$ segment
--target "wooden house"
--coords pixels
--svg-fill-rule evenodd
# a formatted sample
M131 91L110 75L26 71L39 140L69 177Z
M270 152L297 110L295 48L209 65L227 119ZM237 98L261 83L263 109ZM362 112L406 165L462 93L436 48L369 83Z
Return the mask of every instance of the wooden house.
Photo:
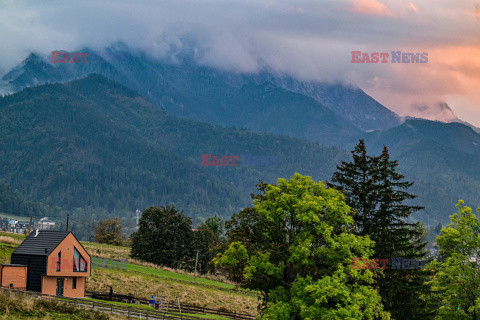
M26 289L32 291L40 292L46 294L69 297L84 297L85 293L86 277L90 276L91 272L91 260L89 255L73 234L69 232L42 230L35 230L23 241L11 255L11 263L16 265L26 267ZM7 275L12 278L12 273L7 270Z

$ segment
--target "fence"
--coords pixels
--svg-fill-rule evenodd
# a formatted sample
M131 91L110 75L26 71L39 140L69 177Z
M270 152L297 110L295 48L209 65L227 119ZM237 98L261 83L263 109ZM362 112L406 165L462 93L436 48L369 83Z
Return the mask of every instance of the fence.
M91 301L80 298L73 298L59 297L30 291L2 288L0 290L10 291L34 295L39 298L57 299L56 301L73 305L78 308L97 310L104 313L123 315L129 317L144 319L179 320L196 320L200 319L207 320L217 320L210 318L198 317L165 311L149 310L137 307L116 305L95 301Z
M211 318L202 318L194 316L187 315L179 313L170 312L162 310L148 310L140 308L129 306L123 306L111 304L95 301L88 301L83 299L75 298L62 299L58 300L61 301L72 304L80 308L97 310L106 313L117 314L121 314L130 317L149 319L169 319L192 320L202 319L207 320L215 320Z
M191 305L185 304L181 304L181 309L190 314L203 314L216 315L228 318L234 319L245 320L250 320L255 318L252 315L239 313L235 312L234 313L217 309L213 309Z
M196 305L183 304L172 302L168 302L158 305L159 309L165 312L169 312L176 309L180 312L183 312L189 314L195 314L214 315L232 319L245 320L251 320L256 317L252 315L234 312L230 312L225 310L196 306ZM109 293L103 292L87 292L86 295L96 299L119 301L132 303L135 302L148 305L149 303L148 299L139 298L135 297L118 294L113 294L111 297ZM162 297L163 302L167 300L166 297Z

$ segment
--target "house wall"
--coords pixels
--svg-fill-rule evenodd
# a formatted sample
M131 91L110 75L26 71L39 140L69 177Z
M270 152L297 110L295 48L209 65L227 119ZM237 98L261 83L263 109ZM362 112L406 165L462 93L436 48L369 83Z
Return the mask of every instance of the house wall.
M41 292L42 290L41 286L42 284L42 277L46 272L47 260L47 256L27 255L21 254L17 254L13 253L11 257L11 263L16 264L27 265L27 289L32 291Z
M13 288L20 289L26 289L27 277L27 267L23 266L0 266L0 287L10 287L10 284L13 284Z
M73 277L61 277L64 278L64 288L63 297L73 297L77 298L85 296L85 291L86 277L77 277L77 284L76 289L73 289ZM42 289L43 287L42 293L52 295L56 295L57 278L60 277L43 276L42 283Z
M88 254L74 236L70 233L49 255L47 265L46 276L80 277L90 276L91 264L91 260ZM87 264L87 272L73 272L74 250L74 246L85 260ZM60 271L56 271L57 261L57 255L60 250L61 252L61 267Z

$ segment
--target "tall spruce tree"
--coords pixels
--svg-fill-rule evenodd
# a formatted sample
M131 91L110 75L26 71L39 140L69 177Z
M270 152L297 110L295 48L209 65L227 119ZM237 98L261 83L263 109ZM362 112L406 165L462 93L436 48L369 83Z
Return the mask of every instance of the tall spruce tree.
M418 223L411 223L406 220L411 214L424 208L404 203L417 197L407 191L414 183L405 181L405 176L397 172L398 162L390 159L388 150L385 146L382 153L375 161L376 167L374 171L375 189L378 199L373 222L374 227L369 235L376 243L375 248L375 255L380 258L401 257L405 259L424 259L426 255L425 248L427 243L423 241L425 237L423 227ZM428 279L427 271L415 269L394 269L390 268L377 273L379 291L386 309L390 311L393 319L428 319L425 303L419 298L426 289L424 284Z
M390 259L396 257L401 257L407 259L421 259L425 257L425 246L423 230L420 224L407 222L407 218L413 213L423 208L410 205L405 202L417 197L407 191L414 183L406 181L404 176L397 172L398 162L390 160L388 150L385 146L381 155L377 157L368 156L364 141L360 140L352 152L353 162L342 162L335 172L329 185L345 193L347 204L352 207L356 224L355 233L364 236L368 235L376 243L374 257L382 259ZM424 288L423 283L427 281L426 271L415 269L388 269L375 271L376 283L386 310L390 311L393 319L426 319L425 308L420 296Z
M343 192L346 197L347 203L352 209L356 226L355 230L357 235L364 235L370 233L370 225L372 221L377 197L373 190L375 189L374 182L374 171L375 167L374 162L377 160L367 155L364 140L360 140L352 152L353 162L348 162L342 161L341 165L337 167L338 171L333 174L332 181L337 184L328 183L328 186Z
M375 157L372 180L374 180L372 192L375 196L376 200L376 204L371 223L374 227L367 233L376 243L376 247L375 251L378 256L388 257L398 255L411 258L423 258L421 253L427 243L420 244L416 242L422 237L423 231L419 228L418 223L409 223L406 220L411 214L424 208L417 206L411 206L404 202L417 197L406 190L414 184L404 180L405 176L396 171L398 164L396 160L390 160L388 150L385 146L380 157Z

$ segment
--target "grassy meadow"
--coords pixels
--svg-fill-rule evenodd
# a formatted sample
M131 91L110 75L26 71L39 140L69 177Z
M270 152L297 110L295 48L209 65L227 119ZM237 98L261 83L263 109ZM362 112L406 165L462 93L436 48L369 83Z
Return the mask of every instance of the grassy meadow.
M128 319L124 317L116 315L112 317L106 314L95 311L78 309L66 304L52 300L47 300L38 298L31 295L26 295L22 293L11 292L0 290L0 318L8 320L38 319L73 320L99 320L122 319Z

